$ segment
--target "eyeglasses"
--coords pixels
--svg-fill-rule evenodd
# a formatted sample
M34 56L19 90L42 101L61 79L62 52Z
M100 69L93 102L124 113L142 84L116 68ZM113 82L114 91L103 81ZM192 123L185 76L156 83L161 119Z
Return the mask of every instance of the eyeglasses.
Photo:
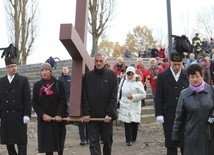
M130 71L126 73L128 74L126 75L130 76L134 75L134 73Z

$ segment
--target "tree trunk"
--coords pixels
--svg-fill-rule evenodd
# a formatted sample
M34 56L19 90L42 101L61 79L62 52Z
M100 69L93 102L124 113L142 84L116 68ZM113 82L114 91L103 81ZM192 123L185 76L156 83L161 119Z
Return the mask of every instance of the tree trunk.
M22 59L21 64L24 65L25 65L27 61L27 57L25 56L23 56Z
M93 36L92 41L93 39L92 46L91 57L95 57L93 56L97 53L98 43L98 38L95 36Z
M37 25L36 21L38 12L38 4L37 0L30 0L32 1L24 0L7 0L5 4L5 6L7 14L7 18L10 20L7 20L9 33L8 38L9 42L14 44L14 46L18 49L17 56L17 64L20 65L26 64L27 58L33 46L37 32Z

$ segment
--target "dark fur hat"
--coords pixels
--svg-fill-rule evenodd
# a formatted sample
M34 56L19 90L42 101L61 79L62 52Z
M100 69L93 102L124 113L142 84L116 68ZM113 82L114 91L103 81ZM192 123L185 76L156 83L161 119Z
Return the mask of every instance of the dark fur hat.
M181 62L183 57L184 52L189 53L190 53L191 49L191 44L187 37L184 35L180 36L172 35L173 39L174 37L173 47L174 51L170 53L171 62L172 61L177 62Z
M6 48L1 48L0 50L4 50L1 56L1 58L5 57L5 64L6 66L12 64L16 64L17 62L17 51L18 51L16 47L15 47L11 44Z

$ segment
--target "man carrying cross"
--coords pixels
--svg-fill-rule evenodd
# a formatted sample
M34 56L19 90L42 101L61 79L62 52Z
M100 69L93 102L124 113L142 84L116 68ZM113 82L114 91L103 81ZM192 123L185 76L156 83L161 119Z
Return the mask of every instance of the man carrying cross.
M88 123L88 127L90 146L90 151L91 155L101 155L101 151L99 141L99 134L100 132L104 142L103 151L103 155L111 155L111 148L113 141L113 120L116 119L117 115L116 102L117 104L117 78L116 74L112 71L104 67L106 60L106 55L101 53L96 53L94 62L95 64L94 70L87 72L84 77L83 81L83 98L82 102L83 108L83 121ZM100 122L90 121L90 117L99 118L104 118L104 121Z
M83 109L83 120L81 121L88 122L89 129L90 149L92 155L101 155L99 140L99 134L101 130L102 136L104 142L103 155L111 155L111 151L113 132L113 125L112 121L116 118L117 109L116 111L117 93L117 79L116 75L113 71L104 68L106 61L106 55L99 53L95 54L95 66L93 71L93 62L91 58L88 54L86 50L86 37L87 31L88 9L88 0L77 0L76 3L76 16L75 27L71 24L62 24L60 28L60 40L65 47L68 51L72 58L72 75L74 75L71 82L71 97L69 107L69 116L80 116ZM82 76L87 70L91 70L84 75L83 92L83 98L82 95ZM92 117L94 117L97 119L102 119L105 121L99 122L91 121ZM81 110L81 104L84 106Z

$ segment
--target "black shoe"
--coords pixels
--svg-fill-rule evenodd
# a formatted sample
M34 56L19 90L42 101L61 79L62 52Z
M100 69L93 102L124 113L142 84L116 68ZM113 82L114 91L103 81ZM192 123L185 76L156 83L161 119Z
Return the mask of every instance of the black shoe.
M128 146L132 146L132 142L128 142L127 145Z
M86 144L84 143L86 142L82 141L78 144L84 146Z

